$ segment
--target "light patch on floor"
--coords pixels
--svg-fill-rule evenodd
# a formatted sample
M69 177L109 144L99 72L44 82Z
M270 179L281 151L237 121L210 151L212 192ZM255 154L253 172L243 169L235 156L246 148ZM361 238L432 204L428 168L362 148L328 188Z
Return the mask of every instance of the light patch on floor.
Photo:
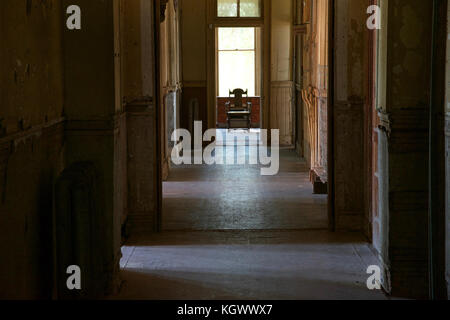
M231 231L229 232L166 232L132 240L124 249L122 277L124 281L119 299L270 299L294 300L299 299L386 299L385 295L380 291L372 291L366 288L367 267L375 261L367 244L356 234L337 234L324 231Z
M287 230L324 229L328 228L327 207L327 195L314 195L311 183L309 179L309 172L304 162L300 161L295 151L286 149L280 151L280 173L275 176L260 176L260 165L214 165L180 166L172 168L169 178L163 185L163 230L269 230L274 229Z

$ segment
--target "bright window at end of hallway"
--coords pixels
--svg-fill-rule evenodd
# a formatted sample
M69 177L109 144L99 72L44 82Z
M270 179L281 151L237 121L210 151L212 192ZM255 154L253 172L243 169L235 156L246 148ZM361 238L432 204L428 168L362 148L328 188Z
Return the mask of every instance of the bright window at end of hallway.
M256 18L261 17L261 0L217 0L217 17L231 17L238 18L242 17L247 18Z
M218 64L219 96L224 97L229 97L229 91L238 88L248 91L248 96L255 96L256 86L256 28L247 27L243 28L218 28Z

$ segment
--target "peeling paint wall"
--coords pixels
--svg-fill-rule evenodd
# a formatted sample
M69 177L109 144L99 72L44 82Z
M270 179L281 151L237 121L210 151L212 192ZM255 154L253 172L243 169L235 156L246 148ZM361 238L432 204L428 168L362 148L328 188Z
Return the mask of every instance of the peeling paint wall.
M11 134L61 117L63 105L61 43L61 6L59 1L52 0L46 1L5 0L0 2L1 18L1 24L2 58L0 62L1 66L1 89L3 93L1 99L0 127L4 134Z
M0 266L0 298L21 299L52 298L54 261L53 220L53 191L56 180L63 170L75 162L92 161L97 169L99 195L96 199L100 214L98 218L103 228L95 233L101 234L101 241L91 248L102 248L94 252L101 261L102 272L93 276L105 294L113 292L117 287L121 240L121 226L125 222L128 205L136 205L127 196L129 179L134 187L147 178L142 197L153 209L156 205L156 118L152 108L152 96L154 92L154 73L153 2L145 0L127 1L129 18L141 16L143 23L132 24L122 14L119 0L103 1L77 0L5 0L0 2L0 232L0 249L3 257ZM82 7L82 30L69 30L65 28L65 8L74 4ZM146 154L129 162L127 158L128 145L131 141L131 152L146 150ZM137 164L139 168L129 176L128 169ZM146 222L139 216L136 220L142 225ZM64 247L72 243L58 243ZM156 210L152 209L153 218Z
M52 230L53 184L63 168L63 127L62 123L63 103L63 85L61 32L62 20L61 2L57 0L36 1L16 0L2 0L0 4L0 172L0 251L2 255L0 266L0 298L21 299L50 298L52 290L53 257L52 244Z

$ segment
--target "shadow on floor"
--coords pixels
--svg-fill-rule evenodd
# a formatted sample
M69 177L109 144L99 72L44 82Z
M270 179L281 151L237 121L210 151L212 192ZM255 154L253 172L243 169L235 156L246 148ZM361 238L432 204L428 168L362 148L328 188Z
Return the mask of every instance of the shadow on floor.
M167 300L204 299L282 299L286 300L309 299L386 299L382 292L368 290L365 284L368 276L366 272L367 266L376 261L368 245L356 234L336 234L323 231L235 231L233 232L167 232L131 240L123 250L122 269L123 286L120 294L114 299L163 299Z

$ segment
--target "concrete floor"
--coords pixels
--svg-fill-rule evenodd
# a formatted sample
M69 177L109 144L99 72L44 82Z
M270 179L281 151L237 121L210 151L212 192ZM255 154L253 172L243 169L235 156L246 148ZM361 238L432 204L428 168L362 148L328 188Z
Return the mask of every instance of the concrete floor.
M307 169L292 150L281 150L280 173L276 176L260 176L259 166L181 166L172 169L169 180L164 183L164 202L163 221L164 233L131 238L123 249L123 257L121 261L123 285L118 299L290 299L385 299L382 291L369 291L365 284L368 276L366 272L368 266L376 263L367 243L358 234L336 234L327 232L327 196L313 195Z
M226 232L166 232L132 240L123 248L122 271L123 286L117 299L185 300L242 299L270 300L327 299L386 299L382 291L371 291L366 288L367 267L375 262L368 246L357 234L335 234L324 231L228 231Z

